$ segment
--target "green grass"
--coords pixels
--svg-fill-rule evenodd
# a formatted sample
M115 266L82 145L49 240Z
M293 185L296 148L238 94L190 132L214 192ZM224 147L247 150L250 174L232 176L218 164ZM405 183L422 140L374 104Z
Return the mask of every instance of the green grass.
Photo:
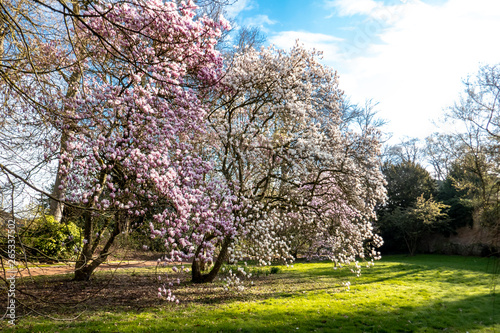
M494 289L498 275L499 259L492 259L469 257L421 255L416 257L388 256L371 268L365 269L358 279L346 270L335 270L331 263L297 263L293 268L281 267L277 274L263 274L255 281L255 285L246 289L242 294L222 293L222 286L219 282L206 286L194 286L189 283L184 284L176 291L182 302L179 306L154 300L154 305L140 308L128 305L104 304L79 308L74 313L69 310L59 318L79 315L78 319L71 321L62 321L31 315L17 320L16 332L244 332L470 332L500 332L500 299ZM135 270L130 282L140 274L151 275L152 269ZM349 292L341 283L349 280L351 284ZM133 282L124 288L134 289ZM200 294L196 293L197 288L201 288ZM0 327L7 328L6 322Z

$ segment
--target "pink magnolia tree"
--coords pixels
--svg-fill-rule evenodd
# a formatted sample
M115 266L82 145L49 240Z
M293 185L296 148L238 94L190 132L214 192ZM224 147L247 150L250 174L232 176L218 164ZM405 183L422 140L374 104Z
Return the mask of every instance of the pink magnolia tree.
M201 101L208 88L216 85L223 61L214 47L222 30L228 28L226 21L215 22L205 16L196 18L196 7L191 1L178 5L172 2L132 0L126 2L98 4L85 12L75 28L74 34L81 41L80 82L74 85L74 96L60 96L64 105L53 104L60 112L51 115L54 126L61 128L63 133L60 147L58 189L65 193L64 201L76 207L83 226L84 244L79 253L75 269L75 280L86 280L107 257L116 236L128 229L130 223L147 214L154 220L163 225L161 229L152 231L153 235L164 237L169 260L190 260L201 243L204 252L210 253L218 240L234 233L232 196L222 183L213 178L205 178L212 166L195 154L191 143L203 134L206 109Z

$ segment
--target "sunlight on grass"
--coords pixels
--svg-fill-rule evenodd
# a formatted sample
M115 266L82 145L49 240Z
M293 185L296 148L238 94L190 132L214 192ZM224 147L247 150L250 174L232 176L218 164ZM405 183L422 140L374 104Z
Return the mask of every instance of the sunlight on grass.
M257 281L255 286L246 289L242 295L229 295L213 304L186 302L178 306L162 303L154 308L141 309L137 311L110 307L105 309L85 312L77 320L70 322L59 322L38 317L31 317L20 319L17 326L19 332L100 332L138 332L277 332L306 331L329 332L333 331L356 332L432 332L436 331L459 332L492 332L500 330L500 303L493 290L498 274L498 260L481 258L437 256L420 256L414 257L392 256L383 259L372 268L366 269L359 278L355 278L345 270L334 270L332 263L297 263L293 268L281 267L279 274L270 275ZM351 288L347 292L342 282L351 280ZM193 287L187 283L184 288ZM214 290L222 289L215 285Z

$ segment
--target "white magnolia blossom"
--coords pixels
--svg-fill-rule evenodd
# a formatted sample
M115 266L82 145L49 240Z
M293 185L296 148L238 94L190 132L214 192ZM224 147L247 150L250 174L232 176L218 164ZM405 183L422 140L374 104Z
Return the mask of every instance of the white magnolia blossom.
M220 92L212 97L213 107L208 116L210 131L203 145L206 157L214 162L214 178L225 180L236 199L235 210L235 232L226 251L230 262L245 258L254 259L265 266L275 259L291 260L290 247L296 242L307 242L310 255L326 256L337 263L355 262L357 258L371 257L377 259L380 254L374 249L382 244L381 238L373 232L371 221L375 218L374 207L385 199L384 179L380 171L378 131L369 127L360 132L351 131L343 122L340 106L342 93L338 88L338 78L334 71L318 62L318 53L296 46L288 52L271 47L260 51L249 48L242 53L234 55L221 84Z

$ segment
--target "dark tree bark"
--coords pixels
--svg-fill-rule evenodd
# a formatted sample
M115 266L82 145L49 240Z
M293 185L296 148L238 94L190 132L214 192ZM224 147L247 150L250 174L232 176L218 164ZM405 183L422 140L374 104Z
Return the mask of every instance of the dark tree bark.
M92 245L90 241L85 244L83 249L79 256L75 266L75 272L73 280L76 281L88 281L95 270L95 269L105 261L110 253L108 253L117 235L119 235L122 229L122 226L127 224L128 222L126 217L121 216L122 214L116 212L115 217L114 226L110 236L103 248L95 259L92 258L98 243L97 239ZM93 229L86 224L92 225L92 218L91 213L86 213L85 222L86 225L85 234L89 234Z
M197 255L198 256L201 249L198 250L195 256L195 260L193 260L192 267L192 283L204 283L213 282L223 264L227 257L228 253L228 248L231 243L232 239L228 236L226 236L223 242L218 256L211 270L207 274L202 274L202 270L201 267L200 262L196 260Z

